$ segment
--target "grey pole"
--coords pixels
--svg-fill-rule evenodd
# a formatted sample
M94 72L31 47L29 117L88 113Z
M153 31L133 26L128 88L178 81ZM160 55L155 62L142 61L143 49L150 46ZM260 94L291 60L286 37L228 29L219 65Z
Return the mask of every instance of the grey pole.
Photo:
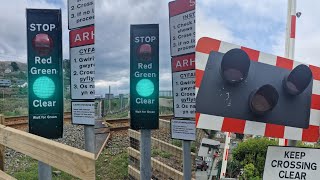
M40 161L38 161L38 179L41 180L52 180L52 173L51 166Z
M141 155L140 158L140 180L150 180L151 178L152 173L151 170L151 130L149 129L141 129L141 133L140 148Z
M186 180L191 180L191 174L192 170L191 165L191 141L183 140L183 179Z
M109 97L108 95L109 106L108 109L110 113L111 110L111 96L110 98L111 94L111 86L109 86Z
M92 153L95 153L95 141L94 126L92 125L85 125L84 128L85 144L85 150Z
M287 20L286 38L285 49L285 57L292 59L294 59L295 37L291 38L290 35L292 30L291 29L292 25L291 27L292 21L291 16L294 15L295 17L296 13L296 0L288 0ZM297 141L295 140L288 140L288 146L295 146L297 145ZM293 28L295 28L294 26Z
M210 156L208 157L212 158L212 161L210 163L210 171L208 175L207 173L208 179L212 180L210 179L212 179L212 175L214 163L215 159L214 160L213 154L215 150L213 148L210 153Z

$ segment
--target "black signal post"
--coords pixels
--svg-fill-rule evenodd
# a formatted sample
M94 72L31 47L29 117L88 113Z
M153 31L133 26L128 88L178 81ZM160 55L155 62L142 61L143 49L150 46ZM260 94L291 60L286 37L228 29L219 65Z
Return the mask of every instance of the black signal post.
M131 129L157 129L159 125L159 28L158 24L149 24L145 25L131 25L130 34L130 105Z
M61 18L61 10L35 9L27 9L26 13L27 15L27 40L28 62L28 82L29 116L29 132L46 138L58 138L62 137L63 129L63 82L62 59L62 41Z

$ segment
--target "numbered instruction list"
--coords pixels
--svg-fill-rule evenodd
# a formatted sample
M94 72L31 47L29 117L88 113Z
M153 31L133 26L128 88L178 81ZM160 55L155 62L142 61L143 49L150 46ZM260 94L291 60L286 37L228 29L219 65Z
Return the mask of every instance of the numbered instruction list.
M69 17L69 29L72 29L89 25L94 24L94 9L95 5L94 4L94 0L70 0L68 1L69 9L68 13Z
M194 52L195 44L195 10L193 10L171 17L170 18L170 24L171 52L171 56L176 56Z
M71 56L70 58L71 64L71 93L72 99L94 99L95 93L95 85L94 81L95 75L95 58L94 51L95 53L94 45L86 45L88 46L83 46L71 48L70 52Z

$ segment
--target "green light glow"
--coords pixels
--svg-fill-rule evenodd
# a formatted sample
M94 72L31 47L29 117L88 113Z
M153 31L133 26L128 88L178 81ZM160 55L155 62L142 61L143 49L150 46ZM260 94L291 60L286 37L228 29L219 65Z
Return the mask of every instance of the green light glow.
M143 79L139 80L136 86L136 90L139 95L143 97L147 97L153 94L154 90L154 85L152 81L148 79Z
M44 76L37 78L34 82L33 86L32 86L34 94L39 98L48 98L52 96L54 94L55 90L55 85L52 79L48 77Z

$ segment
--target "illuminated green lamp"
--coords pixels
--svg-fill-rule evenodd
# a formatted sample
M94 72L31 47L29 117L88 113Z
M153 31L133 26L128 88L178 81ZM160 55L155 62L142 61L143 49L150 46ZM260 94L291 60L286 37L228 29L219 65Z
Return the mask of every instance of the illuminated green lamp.
M43 76L38 78L34 81L33 88L32 86L34 94L39 98L43 98L45 99L50 97L54 94L55 90L55 85L52 79L46 76Z
M147 97L153 94L154 90L154 85L152 81L148 79L141 79L141 81L140 79L136 85L136 90L139 95L143 97Z

